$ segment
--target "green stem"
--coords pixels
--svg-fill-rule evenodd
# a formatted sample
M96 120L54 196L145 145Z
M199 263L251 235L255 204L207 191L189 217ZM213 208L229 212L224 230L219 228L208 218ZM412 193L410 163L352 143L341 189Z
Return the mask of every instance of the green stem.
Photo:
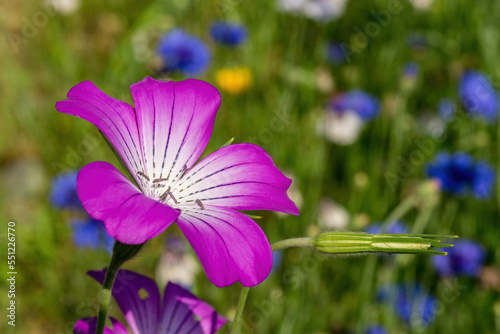
M107 315L108 307L110 303L112 294L112 289L115 279L120 267L128 260L137 254L144 244L134 245L123 244L118 241L115 241L113 252L109 266L107 270L101 294L101 300L96 330L96 334L103 334Z
M98 320L96 330L96 334L102 334L104 331L108 307L111 300L111 293L115 278L118 272L118 269L114 270L108 268L105 278L101 294L101 302L98 316Z
M423 233L427 226L429 221L432 216L433 211L433 207L424 207L420 212L417 217L414 226L413 225L412 233L418 234Z
M361 333L365 330L367 317L366 315L369 314L370 302L372 299L370 296L370 292L372 289L374 283L373 278L377 265L378 258L376 256L372 256L367 258L363 272L363 278L361 283L360 292L362 299L360 310L360 317L361 321L359 321L356 329L356 333Z
M274 251L286 248L295 247L300 247L313 248L313 238L309 237L303 237L301 238L294 238L282 240L276 242L271 245L272 250ZM241 291L237 306L236 313L231 327L230 334L240 333L239 332L241 324L241 320L244 308L248 295L250 288L248 287L243 287Z
M248 287L243 287L241 291L240 296L238 302L236 313L231 327L230 334L232 334L239 333L243 311L248 295L250 288Z
M398 220L402 218L415 204L416 200L414 195L411 195L405 199L395 208L390 213L385 220L385 221L384 225L386 225Z
M272 250L274 251L286 248L297 247L313 248L313 238L309 237L302 237L300 238L285 239L276 242L271 245Z

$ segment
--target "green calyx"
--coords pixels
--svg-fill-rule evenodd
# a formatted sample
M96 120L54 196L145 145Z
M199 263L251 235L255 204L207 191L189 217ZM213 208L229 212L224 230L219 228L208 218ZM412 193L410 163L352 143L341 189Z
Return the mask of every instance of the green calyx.
M127 261L133 258L137 254L144 244L140 244L134 245L124 244L116 240L113 247L113 253L110 265L110 269L119 268Z
M313 239L314 248L320 252L327 254L343 255L376 253L401 254L417 254L440 255L446 255L447 253L443 251L437 250L437 248L453 247L453 244L449 244L441 243L441 239L456 238L458 236L442 235L402 234L372 234L360 232L327 232L319 235Z

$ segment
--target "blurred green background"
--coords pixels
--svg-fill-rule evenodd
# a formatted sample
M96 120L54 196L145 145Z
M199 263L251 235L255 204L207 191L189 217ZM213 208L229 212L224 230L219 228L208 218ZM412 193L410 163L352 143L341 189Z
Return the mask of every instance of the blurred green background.
M402 8L379 32L367 40L360 36L368 22L374 22L371 12L387 9L394 1L349 1L341 18L320 23L302 16L278 11L275 1L218 0L214 1L83 1L77 10L68 14L54 12L25 38L13 44L9 32L23 37L23 28L39 12L47 12L40 2L0 1L0 24L4 38L0 38L0 209L2 213L2 252L6 252L7 220L16 221L17 312L16 327L8 326L3 312L0 333L70 333L75 320L97 314L99 285L84 273L106 267L111 256L104 250L81 249L73 245L68 213L50 206L49 196L52 179L60 172L76 169L100 159L120 165L94 126L80 119L59 113L53 107L77 83L89 79L110 96L132 103L128 86L148 75L166 79L155 74L155 41L164 33L178 26L205 41L213 53L209 69L198 78L218 86L214 76L222 68L245 65L253 75L253 86L239 95L221 91L222 102L206 154L216 150L233 136L236 142L251 141L265 148L280 168L293 176L294 186L303 199L299 218L264 212L259 222L271 241L318 233L319 204L324 197L332 198L350 213L349 225L342 229L354 231L362 230L371 222L383 221L407 196L413 196L424 176L424 166L440 151L466 151L498 168L500 123L491 124L467 118L458 126L446 128L446 140L433 143L421 164L417 164L409 175L391 184L386 173L398 173L402 161L419 148L415 141L432 138L425 123L437 117L436 105L442 97L456 97L458 81L465 68L481 70L495 83L500 81L500 2L491 1L435 1L427 10L418 10L406 1L396 1ZM381 324L391 333L500 333L499 222L500 189L497 183L494 197L481 202L471 197L457 198L445 193L429 202L426 196L402 218L411 228L418 220L426 233L455 234L479 241L487 250L488 277L439 279L428 256L326 258L304 249L284 250L281 266L261 285L251 290L244 317L246 331L257 333L362 333L370 324ZM342 147L328 142L316 134L316 125L329 98L336 92L360 88L381 100L381 114L366 126L357 142ZM397 319L393 307L377 302L376 293L379 286L416 280L437 298L436 319L427 329L409 327ZM201 270L193 287L194 292L231 320L241 286L219 289L212 285ZM221 48L211 41L208 30L214 20L238 21L248 28L248 40L236 49ZM167 234L180 232L174 226L148 244L138 257L124 267L154 277ZM342 42L356 50L343 65L330 65L324 57L328 41ZM412 60L421 68L410 89L402 78L403 67ZM426 38L425 47L410 47L408 37L417 34ZM277 114L286 115L286 126L276 130L270 123ZM82 149L81 144L89 136L98 142L91 150ZM6 261L2 254L2 288L6 288ZM8 299L2 289L0 308L6 313ZM121 318L118 307L112 308L111 315ZM185 77L176 73L169 79L180 80Z

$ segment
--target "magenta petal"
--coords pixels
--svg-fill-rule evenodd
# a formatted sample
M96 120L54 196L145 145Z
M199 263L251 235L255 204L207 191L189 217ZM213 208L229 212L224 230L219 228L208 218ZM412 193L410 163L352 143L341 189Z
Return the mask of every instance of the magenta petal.
M87 165L79 172L77 180L77 191L83 206L92 218L103 221L109 235L122 243L131 244L139 244L158 235L174 222L179 215L179 211L167 205L147 197L111 164L99 161Z
M129 333L126 327L113 317L110 317L111 321L113 325L113 330L114 334L129 334Z
M96 332L97 321L97 317L90 318L86 318L78 320L75 324L73 331L74 334L95 334ZM113 329L108 328L110 327L105 327L104 334L129 334L125 326L124 326L114 318L111 319L113 325Z
M96 317L91 317L93 318L86 318L78 320L75 324L73 329L73 333L76 334L87 334L96 333L97 319ZM106 327L104 332L107 334L113 333L109 330L110 329Z
M272 251L266 236L258 224L245 215L233 210L211 206L205 206L205 210L184 210L178 219L177 223L197 254L211 282L217 286L222 287L230 285L239 280L242 285L250 287L261 283L269 275L272 265Z
M205 82L193 79L176 82L163 82L148 77L143 80L131 86L137 117L139 135L145 155L146 174L159 178L168 178L173 181L182 175L181 172L186 168L190 168L198 159L204 150L210 138L217 110L220 104L220 95L214 87Z
M215 333L218 330L228 321L216 312L210 305L199 299L188 291L173 283L168 283L164 294L162 310L160 316L160 322L158 332L167 334L171 333L184 334L192 333L209 334ZM200 320L195 320L196 316Z
M294 203L288 198L287 190L291 183L290 179L286 178L274 164L270 156L261 148L252 144L233 144L220 149L205 158L184 176L175 188L179 200L183 202L194 202L198 199L204 204L231 208L237 210L267 210L278 211L298 215L299 211Z
M155 282L151 279L147 277L128 270L120 270L116 277L112 292L112 294L121 310L133 334L156 333L158 321L160 302L160 295ZM104 281L106 270L100 271L89 271L88 274L102 284Z
M120 155L129 170L133 173L142 169L142 154L136 122L134 109L126 103L115 99L107 95L98 89L92 82L87 81L79 84L72 88L68 93L68 99L56 103L56 109L60 112L83 118L93 124L103 132Z

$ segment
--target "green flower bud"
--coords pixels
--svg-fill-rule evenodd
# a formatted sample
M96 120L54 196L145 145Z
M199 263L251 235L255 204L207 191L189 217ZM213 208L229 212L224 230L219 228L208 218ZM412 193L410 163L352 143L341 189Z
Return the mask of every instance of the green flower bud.
M319 235L313 239L312 243L314 248L318 251L327 254L345 255L354 254L380 253L399 254L417 254L440 255L448 254L435 248L451 247L454 245L441 243L440 239L447 238L456 238L456 236L434 235L396 234L372 234L361 232L327 232Z

